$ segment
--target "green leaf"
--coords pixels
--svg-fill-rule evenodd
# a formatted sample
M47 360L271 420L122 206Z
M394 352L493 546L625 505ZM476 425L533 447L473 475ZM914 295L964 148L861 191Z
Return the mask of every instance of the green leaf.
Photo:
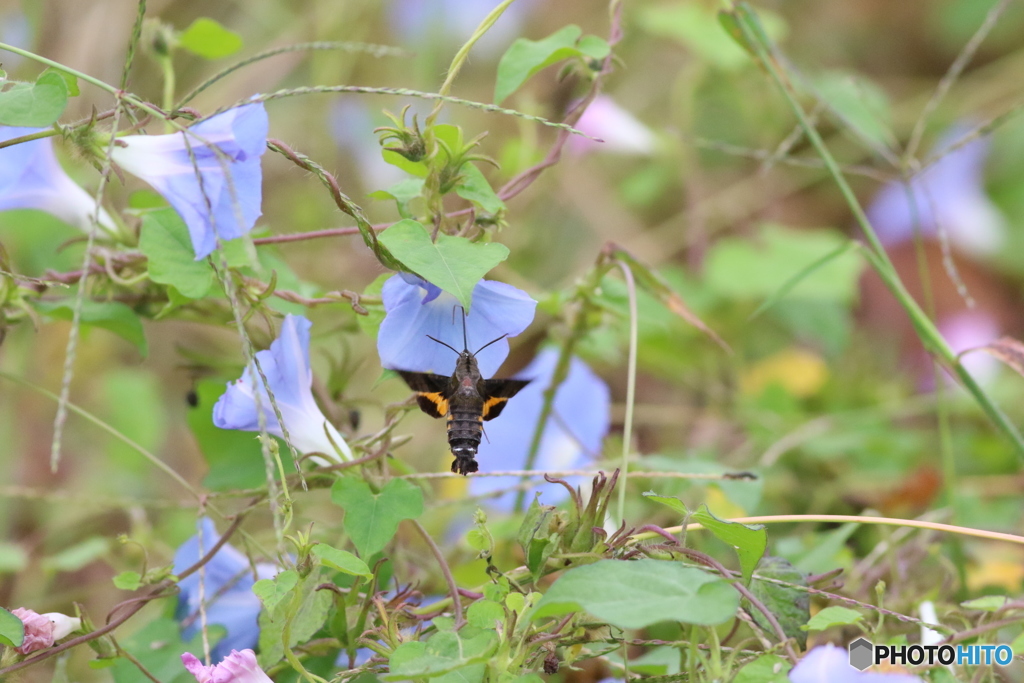
M506 208L504 203L495 192L481 171L471 163L463 164L460 174L462 178L456 186L455 191L457 195L475 204L489 214L496 214Z
M77 77L72 74L51 67L45 70L42 74L53 73L58 74L64 81L67 87L68 97L75 97L80 95L80 91Z
M863 619L863 615L855 610L839 606L829 606L816 613L805 626L803 630L810 631L823 631L834 626L845 626L855 624Z
M967 609L978 610L982 611L993 612L1003 608L1009 601L1008 597L1000 595L989 595L960 603L961 606Z
M54 555L45 558L42 562L42 566L45 570L67 572L77 571L103 556L108 551L108 542L105 538L94 536L71 546Z
M426 228L416 221L401 220L380 233L379 240L395 258L414 273L456 297L468 313L470 309L473 288L485 274L508 257L509 251L505 246L497 243L475 243L465 238L438 234L436 242L432 242Z
M425 178L429 173L429 169L426 164L421 161L413 161L398 153L390 150L384 149L382 153L383 160L387 163L396 167L414 176L421 178Z
M504 622L505 616L505 609L499 604L490 600L480 599L471 604L467 610L466 615L469 624L478 628L485 629L495 629L495 622Z
M798 587L807 585L805 575L797 569L787 560L781 557L767 556L761 560L749 587L752 594L760 600L776 618L786 635L795 639L802 649L806 646L807 635L803 628L810 620L810 597L808 592ZM751 607L747 610L752 616L757 624L770 633L771 625L763 613L758 609ZM789 586L762 579L775 579L796 585Z
M48 127L58 120L66 108L69 90L67 83L62 75L53 70L46 70L39 76L34 84L18 83L9 89L0 93L0 124L9 126L30 127Z
M196 260L187 226L176 211L169 207L147 212L143 217L139 245L140 250L147 256L150 279L156 283L174 286L181 294L192 299L198 299L208 294L216 276L206 259Z
M299 582L299 574L293 570L284 570L272 579L261 579L255 582L252 588L253 593L257 596L268 612L272 612L295 588Z
M13 573L23 570L28 564L28 554L24 548L20 545L12 542L0 541L0 574L5 573Z
M113 578L113 582L116 587L122 590L134 591L138 589L141 584L142 577L138 572L130 571L126 571L119 574Z
M414 678L434 678L458 670L461 675L447 679L446 683L481 681L485 667L484 661L493 653L498 644L497 632L467 626L458 632L444 631L435 634L428 641L413 641L401 644L393 651L389 660L389 673L383 676L384 681L397 681Z
M316 568L291 589L302 597L298 608L292 616L290 632L290 647L295 647L298 643L308 641L325 623L332 604L331 591L316 589L324 580L322 568ZM289 595L289 600L278 600L274 609L267 608L261 612L258 621L260 629L258 662L263 669L279 661L284 655L284 628L290 613L294 608L294 595ZM297 573L290 570L282 573L293 573L297 578Z
M808 276L849 251L857 248L857 243L851 240L822 256L791 277L774 293L767 299L749 316L748 321L757 317L780 301L795 287Z
M495 103L499 104L535 74L546 67L571 57L584 57L592 59L603 59L608 53L610 49L606 42L593 36L580 40L582 31L578 26L569 25L538 41L519 38L508 49L502 57L498 65L495 89Z
M312 548L311 553L320 560L322 565L342 572L346 574L371 578L373 574L365 562L353 554L322 543L319 543Z
M831 257L825 264L802 276L785 294L791 298L849 305L857 296L859 276L865 264L858 254L849 253L834 257L832 253L849 242L848 238L832 229L798 230L776 225L764 225L753 238L727 238L719 241L709 252L705 267L705 284L720 296L733 299L767 298L775 295L792 279L827 256Z
M399 212L402 218L412 218L409 208L409 204L422 195L424 180L420 178L407 178L385 189L372 192L367 196L372 198L386 200L390 199L395 201Z
M675 511L684 517L689 514L689 512L682 500L673 496L663 496L655 494L652 490L642 494L645 498L664 505Z
M719 519L711 513L706 504L702 504L699 510L692 515L692 521L698 522L718 538L735 549L739 558L742 573L745 583L749 583L753 571L764 554L767 547L767 533L765 525L749 525Z
M0 645L5 645L9 647L20 647L24 639L24 624L19 618L5 609L0 608Z
M791 683L788 674L793 665L786 659L777 655L768 654L760 656L740 669L732 680L732 683Z
M266 484L266 470L256 433L221 429L213 425L212 414L216 402L225 392L225 382L206 378L195 384L196 405L188 410L186 420L209 467L203 482L205 488L218 491L253 488ZM293 471L291 455L285 446L279 449L286 471Z
M83 303L81 319L82 324L101 328L114 333L135 345L144 358L148 352L148 347L141 321L131 308L119 302L105 302L86 299ZM68 299L60 301L35 301L34 305L36 309L56 319L71 320L73 316L74 299Z
M193 22L186 30L179 35L178 42L181 47L207 60L214 60L229 56L238 52L243 46L243 41L240 35L226 28L212 18L200 17Z
M394 535L401 520L417 518L423 511L423 500L422 491L412 483L401 479L391 479L377 494L373 493L366 482L352 477L345 477L335 482L331 491L332 501L345 509L344 527L362 557L369 557L383 549Z
M684 566L676 562L642 559L634 561L603 560L566 571L552 586L540 601L532 615L532 619L585 610L602 621L621 628L642 628L665 621L705 625L720 624L733 617L739 605L739 594L727 581L698 569Z

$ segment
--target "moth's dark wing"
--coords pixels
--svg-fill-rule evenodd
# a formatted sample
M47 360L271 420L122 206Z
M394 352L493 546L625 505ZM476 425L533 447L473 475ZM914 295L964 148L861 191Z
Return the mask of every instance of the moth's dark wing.
M510 398L514 396L529 383L529 380L499 379L484 380L484 394L483 417L485 421L493 419L499 416Z
M448 413L449 409L448 399L451 395L451 378L430 373L425 373L396 370L398 374L417 395L417 403L423 412L435 418L445 417Z

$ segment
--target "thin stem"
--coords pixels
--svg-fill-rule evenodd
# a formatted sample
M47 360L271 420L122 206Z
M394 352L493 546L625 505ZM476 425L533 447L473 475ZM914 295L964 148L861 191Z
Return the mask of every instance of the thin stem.
M439 89L438 94L444 96L448 94L461 68L468 58L470 51L475 44L493 25L504 12L515 0L505 0L487 15L476 28L473 34L459 50L454 57L448 70L447 76ZM425 127L429 129L433 124L444 105L444 100L438 101L425 121Z
M144 101L137 96L115 87L99 79L39 55L0 41L0 50L8 51L72 76L91 84L113 95L121 102L129 104L157 118L166 119L168 115L156 107ZM180 130L184 130L183 126L174 125Z
M14 46L6 43L0 42L0 50L5 50L45 65L67 74L74 76L79 79L91 84L116 96L120 95L119 89L101 80L29 51Z
M418 520L412 519L410 521L420 534L434 555L449 587L449 592L455 614L454 628L457 630L466 623L462 609L460 595L457 585L449 567L440 549L427 531Z
M562 471L540 470L511 470L503 471L477 472L466 475L449 472L434 472L412 473L398 476L395 478L420 480L431 479L456 478L460 480L475 478L498 477L539 477L563 478L576 476L591 477L601 473L599 470L568 470ZM648 471L636 471L629 475L635 478L645 478L656 479L661 478L674 479L721 480L757 479L748 473L742 473L732 474L728 473L720 474ZM340 469L355 462L323 469Z
M147 4L146 0L138 0L137 11L132 33L130 38L122 71L120 83L120 90L123 91L127 89L131 70L139 42L141 38L142 30L146 12Z
M904 154L905 161L913 158L920 144L928 119L945 97L957 79L961 74L1008 5L1010 0L1001 0L992 6L982 24L966 44L938 84L935 91L923 109L913 129Z
M542 125L561 129L570 133L591 139L596 139L565 123L554 122L548 119L492 104L432 93L402 88L393 88L343 85L331 86L319 85L280 90L255 96L218 109L209 118L229 109L255 102L264 102L280 98L313 94L352 93L391 95L405 97L415 97L428 100L437 100L493 113L503 114L535 122ZM0 49L4 44L0 43Z
M264 51L240 61L210 77L183 97L176 108L180 109L210 86L237 70L261 60L282 54L299 51L334 50L353 52L365 52L375 57L388 56L407 56L409 53L402 49L388 46L364 43L339 41L318 41L289 45Z
M266 237L256 238L252 240L254 245L259 246L269 244L293 242L328 237L352 235L360 234L360 229L357 227L341 227L307 232L276 235ZM390 226L390 224L372 226L373 230L380 231Z
M59 135L60 131L55 128L49 128L41 131L12 138L4 141L0 141L0 149L35 140Z
M928 521L868 516L838 515L773 515L730 519L729 521L745 524L802 523L814 522L823 523L858 523L888 526L909 527L986 539L1024 545L1024 537L1006 533L976 529ZM655 538L659 536L651 531L631 536L634 541ZM699 523L691 523L686 526L686 531L704 529ZM670 533L677 533L683 530L682 525L664 529Z
M626 281L629 300L630 320L630 334L627 383L626 410L624 422L622 455L620 468L622 479L619 484L618 499L618 517L616 521L620 523L624 521L624 516L626 489L628 475L629 453L632 441L633 416L635 400L638 336L638 318L636 286L632 271L627 263L621 260L617 260Z
M81 318L87 293L89 280L85 276L80 283L74 299L71 325L65 350L61 387L56 414L54 420L50 459L51 472L56 472L59 465L62 437L67 414L71 383L74 372L74 367L81 324ZM97 235L100 230L99 221L103 197L111 172L111 156L116 138L111 135L107 151L107 156L95 195L95 207L88 233L82 267L83 273L89 273L93 263L93 249ZM112 131L116 134L123 109L119 100L115 107L112 125ZM130 44L129 55L132 49Z

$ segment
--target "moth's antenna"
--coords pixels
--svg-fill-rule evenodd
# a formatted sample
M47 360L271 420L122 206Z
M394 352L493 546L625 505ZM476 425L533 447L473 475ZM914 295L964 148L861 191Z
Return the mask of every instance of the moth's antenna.
M460 307L462 311L463 334L464 340L464 351L468 352L467 330L466 321L466 313L464 308Z
M456 353L456 354L461 355L459 351L450 345L430 335L425 335L430 339L450 349Z
M467 332L466 323L466 315L465 308L462 306L457 304L452 307L452 325L454 325L455 313L455 309L458 308L461 310L462 314L463 331L464 343L464 352L468 352Z
M493 344L507 337L509 334L505 334L489 342L483 346L478 349L473 355L477 354L484 349Z

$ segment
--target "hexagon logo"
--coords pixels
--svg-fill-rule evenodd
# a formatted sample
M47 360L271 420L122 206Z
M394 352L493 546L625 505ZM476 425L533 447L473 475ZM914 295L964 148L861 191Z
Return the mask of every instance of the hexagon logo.
M849 656L849 664L858 670L863 671L873 664L873 644L864 638L859 638L848 645Z

